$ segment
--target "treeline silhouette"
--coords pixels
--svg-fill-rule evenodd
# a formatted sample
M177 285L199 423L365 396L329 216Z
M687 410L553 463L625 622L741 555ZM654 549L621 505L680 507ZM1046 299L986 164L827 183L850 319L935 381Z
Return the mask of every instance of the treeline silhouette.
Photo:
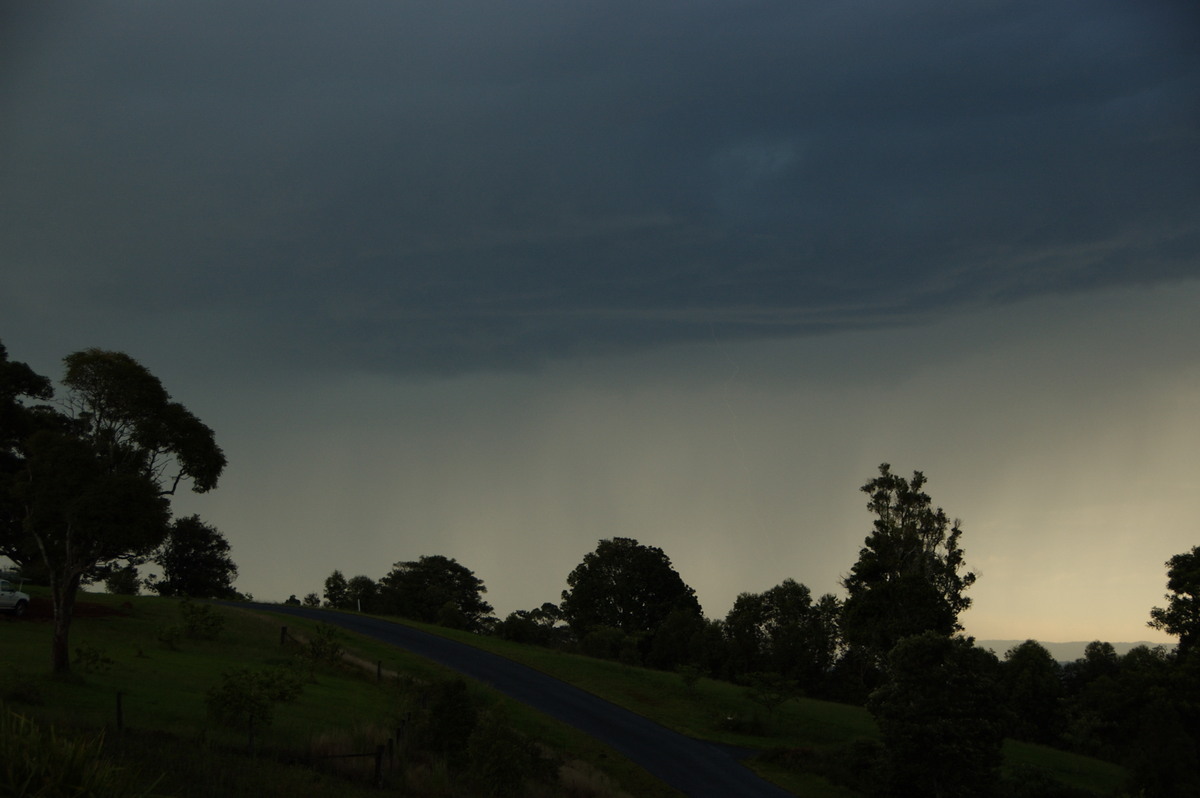
M324 600L310 592L305 603L399 616L622 663L680 672L686 680L704 675L775 695L777 700L803 696L866 706L878 720L884 741L854 768L853 787L877 795L982 795L1065 796L1086 794L1034 773L1000 778L1001 744L1008 737L1082 753L1126 766L1131 774L1130 793L1148 796L1200 795L1197 742L1200 738L1200 657L1193 649L1200 617L1195 611L1200 575L1200 547L1168 561L1168 607L1151 609L1150 625L1180 637L1178 648L1138 646L1121 657L1108 642L1094 641L1077 661L1061 663L1033 639L1000 653L977 647L962 631L957 615L971 605L964 593L976 579L965 567L960 528L923 492L924 474L899 477L884 463L878 476L863 486L876 521L844 585L849 595L814 597L807 587L789 578L762 593L742 592L724 618L705 618L694 595L661 549L621 537L602 540L569 575L559 600L497 618L482 597L487 588L466 566L440 555L397 564L379 581L334 571L325 582Z

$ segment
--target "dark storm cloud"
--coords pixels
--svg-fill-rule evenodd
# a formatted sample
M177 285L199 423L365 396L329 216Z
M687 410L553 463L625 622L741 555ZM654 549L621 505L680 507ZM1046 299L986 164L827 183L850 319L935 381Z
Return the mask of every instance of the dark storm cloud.
M1198 21L1186 3L1067 2L887 3L463 3L115 4L28 9L5 24L0 82L0 252L15 275L3 305L10 318L33 318L48 305L91 306L113 322L157 327L184 318L263 356L278 358L288 346L310 358L377 368L452 370L536 364L546 358L703 338L767 336L904 323L960 307L1059 291L1197 275L1200 238L1200 62L1193 40Z

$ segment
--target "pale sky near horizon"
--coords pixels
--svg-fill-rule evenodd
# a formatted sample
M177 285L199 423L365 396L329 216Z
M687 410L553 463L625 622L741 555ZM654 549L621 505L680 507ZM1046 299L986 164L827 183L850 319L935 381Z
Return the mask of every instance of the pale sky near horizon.
M958 4L855 2L826 6L777 2L673 4L581 3L292 3L285 18L269 3L32 5L0 11L0 333L11 357L57 379L64 354L91 346L128 351L215 431L230 464L216 492L177 499L176 514L196 512L226 533L242 573L236 586L268 601L319 590L332 569L379 578L396 562L428 554L452 555L483 578L499 614L559 599L567 574L602 537L625 536L663 548L711 617L723 617L740 591L763 591L789 577L833 593L872 524L860 488L885 460L900 474L924 470L934 502L963 521L966 562L981 574L962 622L979 639L1169 641L1145 625L1150 607L1163 604L1166 558L1200 544L1194 498L1200 475L1200 92L1199 12L1188 2L988 2Z

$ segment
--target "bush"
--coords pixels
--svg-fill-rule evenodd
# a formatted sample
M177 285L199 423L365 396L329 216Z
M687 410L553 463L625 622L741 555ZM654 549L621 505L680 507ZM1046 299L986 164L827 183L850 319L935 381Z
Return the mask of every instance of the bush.
M316 664L324 664L335 665L340 663L345 652L342 643L345 637L344 633L335 626L324 624L317 624L304 652L304 656Z
M21 715L4 710L0 714L0 794L8 798L33 798L37 796L88 796L92 798L138 798L149 795L151 788L143 788L140 774L102 760L103 734L78 740L61 736L52 729L44 729Z
M679 675L683 683L685 688L689 693L694 692L699 679L702 674L701 669L695 665L685 664L677 667L676 671Z
M413 739L415 744L423 749L446 757L451 760L459 760L465 753L468 741L477 724L478 710L464 680L456 678L431 684L426 694L427 702L414 719Z
M140 590L140 581L138 577L137 567L130 565L111 572L104 580L105 586L109 593L117 595L138 595Z
M216 638L222 630L226 621L225 616L217 612L213 606L206 604L198 604L188 599L184 599L179 605L184 631L189 638L203 640L211 640Z
M225 672L221 683L209 689L206 694L206 702L210 716L218 723L231 727L240 727L250 725L256 728L266 728L272 723L274 704L295 700L302 692L302 683L295 675L281 668L253 670L249 668L240 668Z
M885 751L886 794L898 797L939 795L948 798L976 798L995 792L1004 731L1007 725L1000 690L994 675L999 665L991 653L975 647L970 639L928 632L902 639L888 655L889 680L871 695L867 707L878 723Z
M579 644L580 652L586 656L603 659L617 660L623 651L629 648L626 634L621 630L614 627L600 626L592 629L581 639Z
M485 796L509 796L521 794L525 783L532 780L549 780L556 769L551 761L543 758L533 743L511 727L501 705L481 714L468 740L467 751L469 762L467 777L476 790L475 794Z
M797 681L788 679L777 673L763 672L755 672L745 675L749 685L746 689L746 695L750 700L766 709L769 715L773 715L774 711L786 701L798 697L799 693Z

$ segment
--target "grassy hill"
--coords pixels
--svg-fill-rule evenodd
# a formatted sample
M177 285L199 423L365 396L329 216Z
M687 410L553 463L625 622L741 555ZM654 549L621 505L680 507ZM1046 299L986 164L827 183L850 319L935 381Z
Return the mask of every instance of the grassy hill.
M105 754L152 784L157 795L197 796L374 795L374 757L317 760L313 757L344 753L367 753L391 740L383 782L407 795L478 795L460 777L464 764L418 750L413 719L430 684L451 678L443 668L372 640L346 635L341 644L364 667L315 665L303 657L304 645L280 642L281 625L303 640L319 636L316 625L291 617L261 615L234 608L218 608L225 626L216 640L195 640L171 634L180 622L179 602L163 598L84 595L72 633L72 648L80 656L71 679L49 677L50 624L44 617L0 622L0 697L9 709L78 737L105 730ZM806 699L790 701L769 713L749 700L741 687L703 678L689 685L679 676L431 627L421 627L492 651L572 683L686 734L766 753L750 765L799 795L850 798L857 793L820 775L853 766L855 751L878 736L872 717L862 708ZM477 705L496 708L518 733L538 741L542 751L559 766L559 776L531 785L524 794L589 797L678 795L604 745L477 685L470 686ZM210 719L205 696L229 670L240 667L279 668L303 675L303 691L295 701L279 704L268 728L226 728ZM1103 795L1113 794L1125 775L1114 765L1037 746L1010 742L1006 747L1006 767L1037 767L1062 782ZM123 729L117 729L118 693ZM35 605L46 606L34 587Z

